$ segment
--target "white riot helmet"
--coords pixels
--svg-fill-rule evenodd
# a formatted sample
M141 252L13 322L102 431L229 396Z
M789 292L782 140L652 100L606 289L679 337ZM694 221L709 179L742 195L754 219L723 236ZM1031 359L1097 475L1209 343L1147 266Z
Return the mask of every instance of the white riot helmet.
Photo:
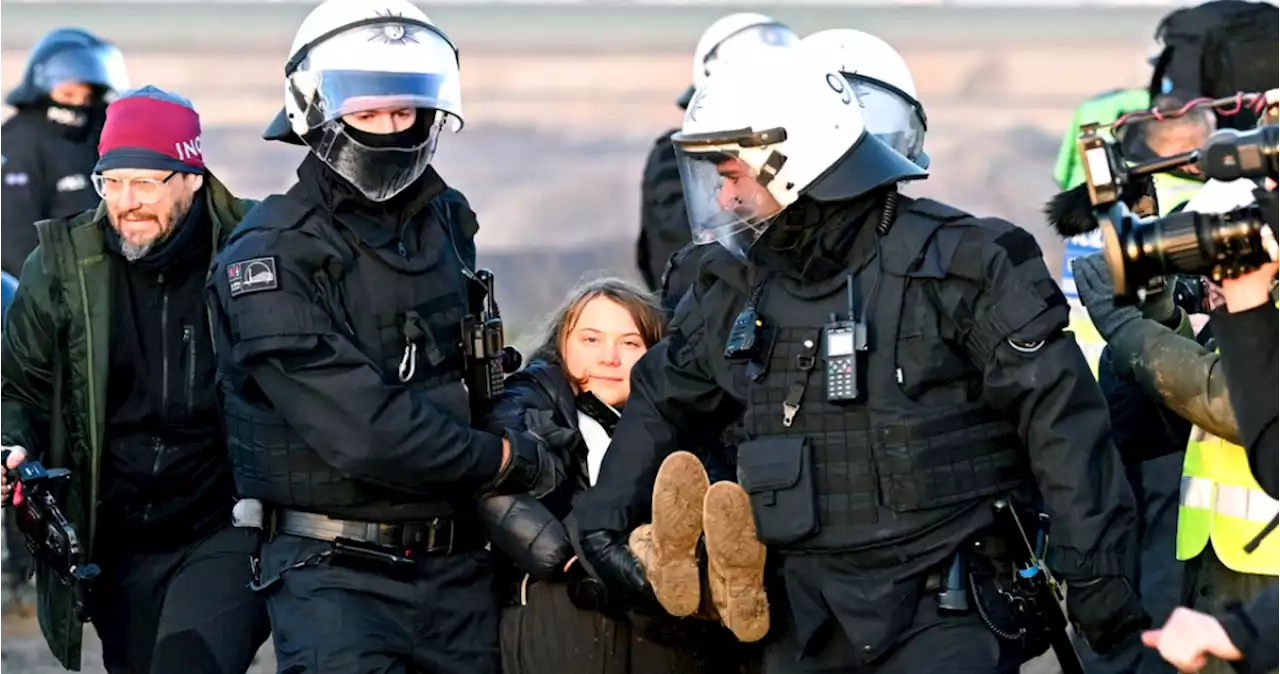
M735 13L720 18L704 31L695 48L692 70L692 84L677 100L679 107L686 108L696 89L719 64L753 54L763 48L788 47L800 42L798 35L790 28L765 15L756 13Z
M694 240L700 243L718 242L742 259L768 228L772 220L802 195L820 201L851 200L893 183L927 177L927 172L867 132L851 86L833 66L813 58L806 50L790 48L736 63L714 72L697 90L688 108L681 131L672 136Z
M458 53L452 42L419 9L406 0L326 0L308 15L296 34L286 68L284 108L264 134L264 138L304 144L320 159L372 201L386 201L421 177L433 157L439 133L447 122L455 133L463 126ZM412 133L383 136L355 131L342 118L357 113L400 108L415 108L419 114Z
M929 165L929 156L922 151L928 124L926 114L918 100L914 80L904 59L893 47L879 38L864 32L848 29L831 29L812 34L802 41L804 48L813 50L816 58L823 59L838 69L854 87L868 130L899 152L926 169Z

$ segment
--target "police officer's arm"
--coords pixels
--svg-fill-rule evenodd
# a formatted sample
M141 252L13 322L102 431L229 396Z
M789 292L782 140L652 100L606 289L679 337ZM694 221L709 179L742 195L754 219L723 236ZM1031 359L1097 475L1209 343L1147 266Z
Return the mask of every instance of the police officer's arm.
M297 250L299 244L284 240L252 242L257 232L243 238L221 256L212 281L231 330L231 361L250 375L277 410L318 454L345 475L419 491L438 484L486 487L495 481L503 464L503 438L462 425L420 391L386 383L379 371L314 301L314 282L297 263L284 256L275 256L275 288L232 296L225 263L239 261L239 251Z
M696 286L678 305L667 337L649 350L632 368L630 379L631 392L599 472L597 483L579 498L573 512L581 531L626 532L648 519L653 485L660 463L672 452L679 449L697 452L708 438L715 437L738 414L737 406L718 385L712 367L707 327L699 307L699 295Z
M52 278L44 271L40 255L38 251L31 254L23 268L17 291L6 314L0 357L0 422L2 439L5 446L20 446L26 449L29 459L37 459L48 447L50 409L52 404L55 359L60 352L55 310L51 293Z
M1236 444L1240 444L1240 436L1218 354L1207 349L1188 336L1184 336L1155 321L1144 319L1128 323L1109 340L1113 355L1113 366L1119 376L1130 378L1174 412L1209 432Z
M1126 576L1136 521L1134 500L1118 453L1112 444L1107 405L1075 340L1064 328L1068 325L1068 310L1065 298L1050 275L1032 235L1003 221L987 221L965 231L954 258L953 272L968 278L977 289L967 317L957 317L971 358L984 372L984 395L993 406L1006 412L1025 444L1032 469L1052 520L1050 561L1056 571L1070 577Z
M38 140L31 129L13 125L19 120L11 120L4 127L1 142L3 147L3 162L0 169L3 175L0 181L0 237L0 262L4 271L16 277L21 274L26 257L38 244L34 223L47 217L47 191L52 189L51 185L45 185Z
M1251 469L1261 487L1274 498L1280 498L1277 482L1280 458L1277 439L1277 417L1280 368L1277 358L1277 344L1280 340L1280 313L1273 304L1266 303L1252 309L1235 313L1219 312L1213 319L1214 333L1221 347L1224 378L1235 393L1232 405L1238 416L1242 442L1248 454Z

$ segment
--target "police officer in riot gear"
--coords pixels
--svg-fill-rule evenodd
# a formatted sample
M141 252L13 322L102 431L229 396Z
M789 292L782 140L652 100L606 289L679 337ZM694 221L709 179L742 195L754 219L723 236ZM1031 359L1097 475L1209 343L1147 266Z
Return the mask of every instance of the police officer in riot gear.
M661 298L669 314L687 286L688 270L696 269L699 251L692 245L676 157L669 139L679 129L671 129L656 140L645 163L641 189L641 230L637 241L636 260L641 276L651 291L661 291ZM687 108L696 88L715 69L738 58L772 48L790 46L799 42L799 38L790 28L763 14L740 12L723 16L706 29L696 45L692 65L692 84L676 99L680 109Z
M268 538L259 554L257 587L270 603L278 667L316 672L384 671L497 673L499 606L482 528L473 520L477 496L513 492L542 496L552 490L563 471L532 437L515 433L502 437L472 429L460 327L473 289L475 217L463 195L450 188L430 165L439 134L463 126L457 50L440 29L407 0L328 0L310 13L297 33L286 69L285 106L264 137L305 145L309 151L288 194L271 196L247 216L215 264L210 289L229 448L241 497L263 501Z
M937 202L897 195L896 184L925 177L925 171L867 132L846 78L802 48L714 73L695 95L675 142L695 240L719 242L676 311L669 337L645 354L632 372L632 393L597 483L574 508L580 553L610 590L648 604L652 589L625 544L628 532L650 517L652 481L663 458L678 449L695 448L745 412L745 436L738 447L738 480L750 496L760 538L773 552L779 572L769 590L776 612L765 656L764 672L1012 672L1027 655L1021 641L1006 641L982 621L1002 609L999 592L984 594L985 612L943 613L936 600L959 550L993 555L991 562L963 564L970 572L999 562L1004 553L969 543L997 524L996 502L1033 504L1038 493L1053 520L1047 564L1070 585L1067 609L1094 647L1106 651L1147 624L1127 580L1135 505L1110 439L1107 408L1066 325L1066 305L1030 234L1002 220L976 217Z
M116 46L81 28L60 28L49 33L32 49L21 83L7 95L4 101L18 111L2 126L3 176L0 204L3 232L3 271L19 277L23 262L37 244L34 223L40 220L68 216L95 207L99 200L89 180L98 157L97 146L108 102L118 92L128 88L123 58Z

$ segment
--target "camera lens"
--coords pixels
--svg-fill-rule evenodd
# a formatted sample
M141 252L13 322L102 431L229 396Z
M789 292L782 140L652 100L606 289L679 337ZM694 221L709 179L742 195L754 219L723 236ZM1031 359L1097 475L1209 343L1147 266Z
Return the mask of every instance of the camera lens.
M1183 212L1160 218L1143 221L1129 214L1121 219L1112 236L1105 237L1108 263L1112 270L1117 295L1129 295L1155 277L1176 273L1217 276L1219 271L1247 269L1265 261L1260 239L1262 222L1256 206L1219 214L1206 214Z

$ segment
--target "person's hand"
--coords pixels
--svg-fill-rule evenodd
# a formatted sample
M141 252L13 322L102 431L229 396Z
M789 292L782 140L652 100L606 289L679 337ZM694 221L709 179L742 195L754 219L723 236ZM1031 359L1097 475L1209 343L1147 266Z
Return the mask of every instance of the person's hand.
M1135 306L1116 306L1114 299L1114 284L1102 253L1100 252L1072 259L1071 264L1078 294L1087 311L1094 326L1105 341L1110 342L1115 334L1128 323L1142 319L1144 314Z
M1232 279L1224 279L1221 284L1222 292L1228 313L1238 313L1250 310L1271 302L1271 289L1276 279L1280 265L1273 261L1263 265L1257 269Z
M1079 632L1084 636L1093 650L1100 655L1106 655L1117 650L1132 639L1135 643L1140 631L1150 626L1151 621L1126 578L1115 576L1105 576L1091 579L1067 580L1067 609Z
M608 594L610 606L625 606L633 610L658 614L663 612L650 585L640 562L628 547L628 535L604 530L585 532L579 542L581 552Z
M1162 658L1182 672L1199 672L1208 662L1207 657L1211 656L1223 660L1234 661L1242 659L1242 654L1230 640L1220 622L1212 616L1181 607L1175 609L1168 620L1162 628L1144 632L1141 639L1146 646L1157 649Z
M6 505L10 503L14 486L8 479L7 474L25 462L28 453L22 446L3 446L5 457L3 470L0 470L0 502Z

